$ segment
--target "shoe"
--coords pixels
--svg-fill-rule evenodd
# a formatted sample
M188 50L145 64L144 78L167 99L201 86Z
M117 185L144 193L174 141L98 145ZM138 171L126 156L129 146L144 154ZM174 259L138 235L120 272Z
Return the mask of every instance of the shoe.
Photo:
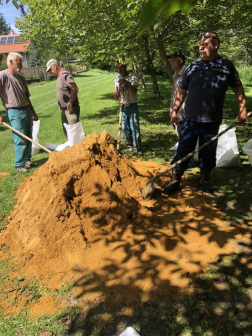
M18 167L14 169L18 172L27 173L28 171L29 170L24 167Z
M30 168L35 167L35 163L31 161L26 161L25 164L25 166Z
M142 156L144 154L142 153L144 152L140 151L135 152L138 154L136 155Z
M211 193L211 189L209 184L210 176L210 172L202 170L201 171L201 177L199 183L199 184L201 188L204 193Z
M172 177L172 178L169 184L164 188L162 192L167 195L171 195L173 194L180 189L180 186L181 180L177 180Z
M133 151L133 147L128 147L126 151L128 152L132 152Z
M210 194L211 193L211 189L209 185L209 181L204 178L206 177L202 176L200 180L199 184L203 192L206 193Z

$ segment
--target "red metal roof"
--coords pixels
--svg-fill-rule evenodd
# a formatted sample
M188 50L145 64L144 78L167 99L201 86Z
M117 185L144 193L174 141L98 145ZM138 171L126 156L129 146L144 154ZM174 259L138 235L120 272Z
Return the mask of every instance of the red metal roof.
M0 44L0 54L12 52L24 52L29 45L30 43L29 39L27 42L22 42L6 44ZM17 36L17 37L21 35L19 34L15 34L11 35L0 35L0 38L3 37Z

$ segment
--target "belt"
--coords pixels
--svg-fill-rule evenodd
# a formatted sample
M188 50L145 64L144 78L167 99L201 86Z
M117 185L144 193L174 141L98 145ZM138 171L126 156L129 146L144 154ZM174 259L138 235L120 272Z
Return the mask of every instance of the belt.
M23 109L29 106L27 105L28 106L15 107L11 107L7 108L8 110L11 109Z

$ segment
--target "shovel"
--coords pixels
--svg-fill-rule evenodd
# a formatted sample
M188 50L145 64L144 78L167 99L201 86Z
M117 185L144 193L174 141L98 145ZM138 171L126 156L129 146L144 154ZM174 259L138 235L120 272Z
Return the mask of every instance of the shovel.
M120 99L120 104L119 119L119 123L118 136L117 143L116 147L118 151L120 147L121 134L122 126L122 112L123 108L124 92L124 85L122 85L122 91Z
M4 122L3 121L3 125L10 129L21 136L22 137L28 140L38 146L45 151L49 153L50 153L52 152L45 147L41 145L32 139L28 137L20 132L13 128L9 125Z
M235 121L227 128L223 131L212 138L197 149L187 155L183 158L178 161L152 178L145 184L142 190L143 199L147 201L150 200L155 190L155 180L167 173L167 172L172 170L172 169L191 157L196 153L207 146L212 142L218 138L239 123ZM249 117L252 113L252 112L248 112L247 117Z

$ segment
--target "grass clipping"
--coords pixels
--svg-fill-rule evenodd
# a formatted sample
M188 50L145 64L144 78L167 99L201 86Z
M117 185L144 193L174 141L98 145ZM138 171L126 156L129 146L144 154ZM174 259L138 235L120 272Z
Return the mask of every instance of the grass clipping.
M161 295L171 289L179 289L188 287L189 281L193 281L204 272L207 264L219 255L230 255L234 250L234 246L228 243L231 239L239 236L239 230L226 225L224 215L205 201L204 197L185 184L183 191L177 194L176 198L164 196L158 191L154 199L148 202L143 201L141 193L142 188L149 178L164 167L152 162L133 161L122 156L114 147L112 137L105 131L101 136L94 134L87 136L83 142L57 153L52 153L45 164L19 186L16 194L18 201L10 217L8 226L0 234L0 246L10 246L10 251L23 265L27 273L48 276L52 272L77 272L80 279L89 278L87 288L81 288L82 292L89 293L111 291L120 293L118 299L129 300L139 295L139 289L143 295L155 291ZM159 183L165 184L168 180L167 175Z

